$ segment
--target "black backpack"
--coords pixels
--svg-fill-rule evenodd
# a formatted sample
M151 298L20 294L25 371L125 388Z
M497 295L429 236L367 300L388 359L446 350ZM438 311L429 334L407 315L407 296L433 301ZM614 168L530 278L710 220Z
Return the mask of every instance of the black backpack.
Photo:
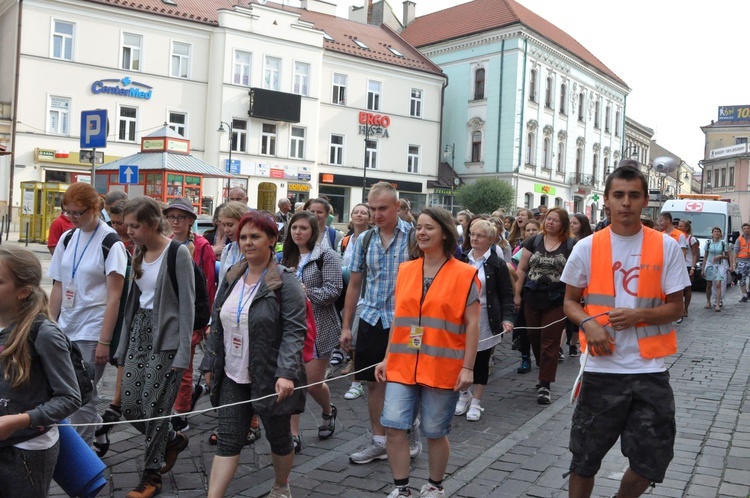
M199 330L207 326L210 320L210 315L209 298L207 288L205 275L202 269L191 258L195 282L195 299L194 304L195 312L193 330ZM172 285L179 298L179 290L176 277L176 257L178 249L181 244L179 242L172 240L169 247L167 257L167 268Z
M132 256L126 249L127 264L125 273L122 293L118 309L118 315L110 343L110 364L117 367L117 363L115 356L119 343L127 299L129 291L132 263ZM122 241L117 233L112 232L107 234L103 239L101 248L104 262L106 261L110 251L114 244ZM63 247L65 250L76 229L74 227L66 236L63 240Z
M66 335L67 342L70 346L70 355L79 389L81 398L81 406L84 406L90 402L93 395L95 374L93 366L84 360L81 352L78 346L75 342L69 340ZM29 335L32 345L35 343L42 321L38 317L33 324ZM37 348L34 348L35 353Z

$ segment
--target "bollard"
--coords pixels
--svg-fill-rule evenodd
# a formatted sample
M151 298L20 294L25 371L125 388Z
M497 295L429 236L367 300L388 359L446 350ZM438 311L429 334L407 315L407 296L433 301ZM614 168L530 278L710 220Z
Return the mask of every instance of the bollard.
M29 243L29 225L30 225L27 221L26 226L26 231L25 246L28 247Z
M5 216L2 216L1 220L0 221L0 244L2 244L3 235L5 224Z

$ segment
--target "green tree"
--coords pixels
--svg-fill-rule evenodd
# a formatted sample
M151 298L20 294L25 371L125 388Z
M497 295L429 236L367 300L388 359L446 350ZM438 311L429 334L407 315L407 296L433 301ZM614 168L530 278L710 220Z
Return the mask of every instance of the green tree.
M514 207L516 195L515 190L509 182L493 178L482 178L473 183L467 184L456 190L455 195L458 204L474 213L491 213L501 207L507 210Z

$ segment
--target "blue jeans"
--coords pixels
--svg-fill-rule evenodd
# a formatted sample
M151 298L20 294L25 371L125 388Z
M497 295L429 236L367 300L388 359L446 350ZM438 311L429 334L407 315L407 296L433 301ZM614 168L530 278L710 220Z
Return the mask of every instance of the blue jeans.
M393 429L406 430L410 429L421 405L422 416L420 425L421 433L428 438L437 439L447 435L451 428L450 423L453 416L459 393L452 390L432 388L419 385L408 385L392 382L387 382L384 405L380 421L384 427Z

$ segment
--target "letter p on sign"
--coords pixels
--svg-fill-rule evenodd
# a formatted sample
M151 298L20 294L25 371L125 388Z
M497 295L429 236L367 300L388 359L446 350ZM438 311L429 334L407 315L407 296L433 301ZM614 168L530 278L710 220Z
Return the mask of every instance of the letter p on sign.
M99 110L82 111L81 116L81 122L80 145L82 149L105 148L107 144L107 111L104 109L97 109Z

